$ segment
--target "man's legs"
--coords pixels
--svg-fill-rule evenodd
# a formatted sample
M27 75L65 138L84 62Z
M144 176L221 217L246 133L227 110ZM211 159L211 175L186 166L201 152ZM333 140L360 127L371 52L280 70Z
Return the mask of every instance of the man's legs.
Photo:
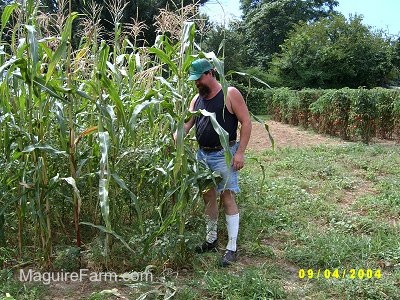
M203 194L203 198L205 206L206 224L206 241L202 244L196 247L195 251L198 253L201 253L213 250L217 248L217 232L218 214L217 191L213 188L204 193Z
M238 234L239 226L239 211L235 200L235 196L233 192L229 190L226 190L221 193L221 200L224 207L226 217L228 236L228 243L226 249L232 251L236 251L236 243Z
M238 235L239 225L239 211L235 199L235 194L229 190L225 190L220 194L220 199L224 207L227 225L228 237L228 241L225 254L221 257L220 264L224 267L229 266L232 262L236 261L236 253L237 248L236 243ZM195 250L200 253L215 249L217 245L217 234L218 212L217 193L215 189L212 189L203 194L203 198L205 205L205 212L207 219L207 223L206 228L207 230L206 241Z
M209 167L211 171L219 173L222 178L215 189L212 189L203 194L203 197L205 205L205 213L207 217L207 235L206 240L201 246L196 248L196 252L205 252L216 248L217 235L218 207L218 202L217 200L218 194L225 211L228 235L228 242L225 253L220 261L222 266L227 266L232 262L236 260L236 243L238 235L239 225L239 211L235 199L235 193L239 192L237 171L227 164L224 155L222 151L206 153L200 149L197 154L197 158L205 163ZM237 149L238 143L235 145L230 147L231 154L233 155Z
M213 188L204 193L203 194L203 198L205 206L205 213L209 218L214 220L218 219L218 213L217 194L215 188Z
M208 243L212 243L216 241L217 239L217 230L218 216L218 212L217 193L215 189L211 189L209 190L203 194L203 198L205 206L205 213L207 220L206 229L207 231L206 240Z
M228 215L234 215L239 213L238 207L235 200L235 195L232 191L228 190L226 190L222 192L220 197L221 199L221 201L224 207L225 214Z

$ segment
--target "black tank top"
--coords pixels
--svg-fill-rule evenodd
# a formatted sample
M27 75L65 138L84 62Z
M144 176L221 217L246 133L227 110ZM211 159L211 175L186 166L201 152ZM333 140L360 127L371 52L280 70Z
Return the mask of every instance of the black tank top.
M194 106L194 110L204 109L209 112L213 112L216 114L216 118L221 127L222 127L228 132L229 136L229 141L235 141L237 137L238 120L235 114L230 113L225 105L224 100L224 96L222 88L215 97L209 99L205 99L200 96L196 99ZM221 146L220 140L218 135L214 129L211 122L210 117L199 115L195 117L196 138L200 146L207 147L216 147Z

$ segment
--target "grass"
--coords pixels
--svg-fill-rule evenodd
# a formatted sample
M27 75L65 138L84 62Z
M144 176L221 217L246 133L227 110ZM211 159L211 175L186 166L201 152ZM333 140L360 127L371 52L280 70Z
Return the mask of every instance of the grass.
M400 157L398 147L380 145L368 146L354 143L337 146L323 146L301 149L285 148L275 152L266 149L263 153L251 153L257 160L248 160L247 168L242 171L241 184L242 192L238 199L241 210L241 227L239 240L241 253L239 263L228 270L219 270L209 266L201 272L195 273L192 280L182 284L192 288L203 298L224 299L400 299L400 271L399 200ZM355 268L355 278L316 278L318 269L323 273L327 269L333 272L336 268L342 272ZM359 279L356 272L361 269L381 270L382 278ZM300 279L298 273L300 269L315 270L313 278ZM265 183L260 185L263 176L260 165L264 166L266 178ZM208 258L210 265L219 256L215 254Z
M128 287L120 286L118 291L132 299L154 288L149 299L163 299L172 293L174 299L400 299L400 237L399 233L400 189L400 150L397 146L349 144L344 145L294 149L289 147L278 151L265 150L261 153L248 153L257 160L248 160L247 166L241 173L241 193L237 199L241 210L241 224L239 240L240 258L238 263L227 269L219 269L216 262L221 253L194 255L187 268L172 271L173 275L165 275L165 269L159 272L157 283L135 291ZM29 291L30 295L26 298L23 284L6 285L0 288L3 295L8 289L23 299L35 299L35 293L43 292L36 287ZM97 292L81 299L113 299L109 294ZM357 274L360 269L373 271L372 278L368 279L366 273L360 279ZM226 229L220 225L221 243L223 247ZM299 269L306 271L304 278L299 278ZM263 174L261 166L265 169L265 181L262 185ZM351 269L355 270L355 278L350 278ZM330 270L330 276L324 276L324 270ZM339 279L332 275L337 268ZM381 278L375 276L377 270L381 271ZM309 270L313 270L313 277L309 278ZM348 275L342 278L343 271Z

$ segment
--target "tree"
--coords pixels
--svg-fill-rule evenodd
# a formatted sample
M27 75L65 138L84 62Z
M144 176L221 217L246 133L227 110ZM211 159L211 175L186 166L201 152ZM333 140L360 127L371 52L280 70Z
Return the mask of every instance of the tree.
M328 15L333 12L334 7L338 5L338 1L334 0L279 0L275 1L267 0L241 0L242 7L244 14L244 28L246 39L244 43L247 49L247 65L258 66L266 68L273 54L280 51L280 46L288 35L289 31L293 29L294 25L301 21L308 22L312 22Z
M282 46L282 53L275 56L272 62L272 71L280 80L282 84L295 88L311 87L316 88L332 88L349 87L356 88L360 86L372 87L379 86L388 82L390 73L393 69L392 56L392 48L389 41L377 33L372 33L369 28L361 23L362 17L356 16L348 21L341 15L326 18L311 24L304 23L297 25Z
M400 37L396 40L394 41L392 46L393 48L393 57L392 62L395 67L394 73L393 78L394 76L394 81L393 83L399 86L400 84Z
M208 33L206 38L202 47L206 52L212 51L216 52L219 57L224 57L224 64L225 72L232 70L238 71L243 69L242 61L243 49L243 36L240 30L240 22L231 22L227 28L222 25L214 25Z

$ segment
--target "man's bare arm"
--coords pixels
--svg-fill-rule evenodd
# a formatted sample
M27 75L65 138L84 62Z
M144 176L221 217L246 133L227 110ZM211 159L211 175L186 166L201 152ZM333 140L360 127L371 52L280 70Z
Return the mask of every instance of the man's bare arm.
M240 132L240 141L239 146L235 155L233 159L233 167L238 170L244 167L244 153L249 141L251 133L252 127L251 119L249 113L248 108L240 92L234 87L230 87L228 90L228 97L229 105L232 111L236 116L241 125Z

